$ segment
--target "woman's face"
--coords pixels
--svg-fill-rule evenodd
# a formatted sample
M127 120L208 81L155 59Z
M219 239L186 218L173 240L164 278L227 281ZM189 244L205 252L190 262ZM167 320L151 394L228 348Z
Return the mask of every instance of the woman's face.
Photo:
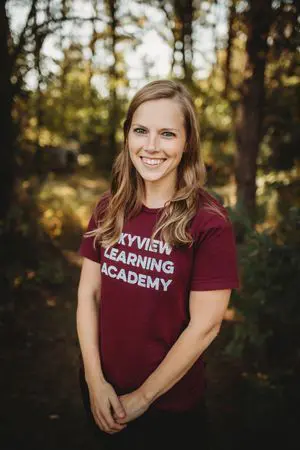
M140 105L136 110L133 116L131 125L128 136L128 142L130 158L134 166L146 183L158 183L164 187L175 186L177 174L177 168L180 162L185 148L186 134L184 124L184 119L180 107L177 102L171 99L160 99L148 101Z

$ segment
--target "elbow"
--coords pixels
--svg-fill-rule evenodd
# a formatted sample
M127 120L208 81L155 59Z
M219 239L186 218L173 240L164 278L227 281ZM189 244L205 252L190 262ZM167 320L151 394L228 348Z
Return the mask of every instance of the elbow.
M210 327L204 330L203 334L203 338L209 342L209 344L216 339L217 336L219 335L221 327L221 323L215 323Z
M213 340L219 335L221 328L221 322L216 324L215 324L213 328L212 329Z
M217 337L220 332L221 328L221 321L216 323L204 326L198 326L198 327L194 324L190 324L190 328L192 332L200 342L206 342L209 344L208 345Z

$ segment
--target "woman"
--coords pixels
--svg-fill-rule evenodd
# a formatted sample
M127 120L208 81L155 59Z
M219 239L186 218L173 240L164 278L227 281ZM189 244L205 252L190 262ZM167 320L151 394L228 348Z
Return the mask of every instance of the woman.
M80 379L84 403L95 430L109 448L132 449L188 448L200 439L199 448L207 448L204 444L207 428L205 409L205 388L204 365L201 355L217 335L233 289L239 287L235 242L231 223L223 206L204 190L205 170L199 151L199 136L197 120L192 98L182 84L168 80L158 80L145 85L132 99L124 125L124 146L114 163L110 190L103 194L89 221L87 233L82 239L80 254L84 257L78 291L77 327L82 359Z

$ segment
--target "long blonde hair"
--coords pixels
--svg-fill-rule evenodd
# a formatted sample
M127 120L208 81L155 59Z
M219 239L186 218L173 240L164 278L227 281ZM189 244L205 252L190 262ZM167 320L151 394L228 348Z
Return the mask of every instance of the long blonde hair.
M152 233L151 240L158 234L160 238L174 247L187 244L192 245L193 241L192 237L188 230L188 226L196 213L201 201L210 209L221 215L223 215L218 205L207 198L203 186L206 180L206 174L205 167L200 150L200 142L198 122L194 105L191 95L181 83L168 80L158 80L149 83L137 92L130 103L123 126L124 142L123 147L115 159L113 166L110 192L105 193L108 200L104 213L103 207L95 211L95 217L98 228L86 234L86 236L95 235L95 239L104 247L109 247L117 242L123 229L125 221L139 214L142 209L142 200L145 196L144 181L133 165L129 154L128 141L128 136L134 113L141 104L148 101L162 99L173 99L178 103L183 115L186 134L186 145L187 151L183 152L182 158L177 169L177 180L175 193L170 201L166 202Z

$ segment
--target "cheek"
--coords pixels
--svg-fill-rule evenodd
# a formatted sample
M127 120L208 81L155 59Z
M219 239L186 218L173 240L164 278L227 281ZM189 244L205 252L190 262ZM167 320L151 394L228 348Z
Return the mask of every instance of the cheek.
M131 136L128 140L128 145L130 153L133 153L137 151L139 147L137 139Z
M132 141L132 139L128 139L128 147L129 155L131 156L133 155L134 145Z
M128 140L128 147L129 157L131 161L131 163L135 166L136 164L136 157L137 151L132 142L130 143Z
M180 160L182 157L183 153L183 149L181 145L174 145L170 150L169 155L176 160Z

